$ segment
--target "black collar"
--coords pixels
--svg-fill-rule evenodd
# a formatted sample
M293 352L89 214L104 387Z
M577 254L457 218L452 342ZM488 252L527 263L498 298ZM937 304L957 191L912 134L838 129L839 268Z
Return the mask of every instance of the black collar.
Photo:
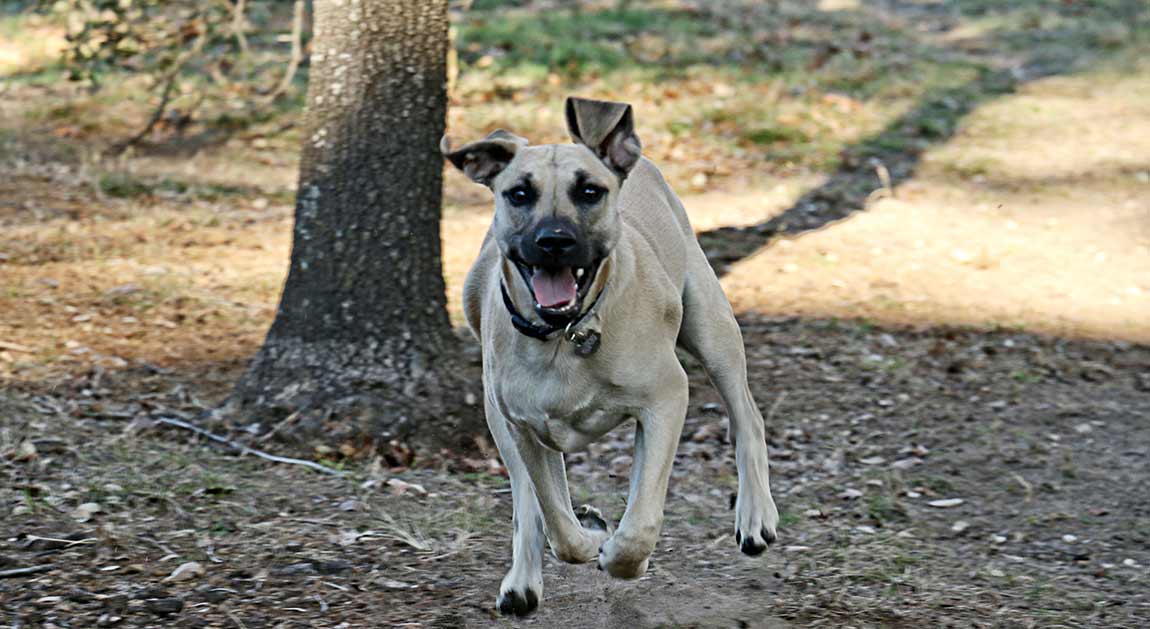
M607 290L606 283L596 296L594 302L578 316L573 318L564 324L557 325L549 323L537 324L532 322L518 312L510 297L505 285L501 280L500 285L503 302L509 314L513 325L517 331L526 336L543 341L550 340L557 332L563 332L564 338L576 345L576 353L581 356L586 356L597 350L601 334L595 330L579 330L583 323L595 312L602 296Z

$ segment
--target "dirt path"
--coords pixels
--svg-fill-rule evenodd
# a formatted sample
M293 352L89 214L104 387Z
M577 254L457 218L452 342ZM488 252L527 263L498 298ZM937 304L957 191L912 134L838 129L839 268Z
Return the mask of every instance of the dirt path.
M735 484L733 461L714 394L692 366L693 401L669 497L665 529L648 576L635 583L614 582L588 566L565 566L547 559L544 607L521 626L555 627L754 626L1145 626L1150 620L1150 511L1141 488L1150 463L1150 350L1116 343L1080 344L1007 334L896 333L836 323L754 320L746 325L754 393L769 415L774 488L783 514L782 541L760 560L742 557L731 540L728 501ZM9 480L0 491L5 527L0 570L50 565L43 573L0 580L5 620L15 626L245 626L249 627L484 626L500 622L489 611L507 560L511 504L504 477L487 473L485 461L444 460L440 469L402 470L355 464L347 481L215 452L179 432L144 429L127 417L195 411L199 395L213 394L177 376L128 369L53 392L18 394L0 409L0 443ZM629 461L629 434L569 458L575 502L593 502L616 520L621 514ZM186 580L168 579L179 565L195 560L205 571ZM931 507L932 500L957 500L957 507ZM97 503L101 510L86 517L80 505Z

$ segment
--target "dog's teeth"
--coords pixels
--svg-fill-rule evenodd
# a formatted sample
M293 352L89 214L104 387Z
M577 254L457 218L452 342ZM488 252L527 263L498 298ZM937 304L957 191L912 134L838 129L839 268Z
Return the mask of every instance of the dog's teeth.
M575 272L576 279L577 278L582 278L585 272L586 271L582 268L577 268Z

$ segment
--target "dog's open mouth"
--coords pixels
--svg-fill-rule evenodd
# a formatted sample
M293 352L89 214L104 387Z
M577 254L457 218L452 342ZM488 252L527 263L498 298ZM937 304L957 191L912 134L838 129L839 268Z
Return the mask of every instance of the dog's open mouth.
M535 302L535 310L545 318L570 318L580 311L582 301L592 283L600 265L600 261L594 261L591 265L584 267L561 266L557 267L549 267L533 266L519 260L513 260L524 280L530 288Z

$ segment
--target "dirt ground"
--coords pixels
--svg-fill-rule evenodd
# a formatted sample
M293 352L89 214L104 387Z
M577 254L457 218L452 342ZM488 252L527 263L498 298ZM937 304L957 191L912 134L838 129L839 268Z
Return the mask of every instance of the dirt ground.
M1150 16L1131 2L787 2L632 2L615 13L592 1L576 12L545 2L480 2L457 23L460 64L448 127L460 140L503 126L541 142L562 139L561 97L577 92L633 102L644 147L680 193L743 324L752 390L767 419L775 498L782 512L779 543L760 559L742 557L731 535L734 464L717 398L690 360L692 400L668 500L666 525L648 575L636 582L614 582L590 566L565 566L548 557L542 607L526 621L503 620L491 610L510 552L510 497L504 472L483 437L473 452L422 453L413 461L401 443L375 454L323 443L301 455L341 470L341 478L236 454L156 419L193 420L225 396L270 324L287 264L299 127L296 109L210 139L193 124L188 136L157 136L118 160L98 157L99 148L132 132L148 114L147 92L136 78L94 95L64 81L52 59L61 47L61 26L34 16L0 14L0 556L0 619L14 627L370 627L375 626L694 627L1150 627L1150 620L1150 382ZM447 172L443 229L445 273L457 323L459 287L491 217L486 192ZM632 436L624 431L567 460L575 501L592 503L617 522L624 506ZM267 425L233 437L277 453ZM626 41L623 48L569 36L573 29ZM533 56L542 49L569 55L549 69Z
M1125 344L1040 340L1022 333L892 332L849 324L747 317L753 393L768 414L774 492L782 513L781 540L764 557L742 557L732 537L729 501L737 482L721 410L698 368L691 367L693 400L668 499L665 529L648 575L636 582L613 581L591 567L546 562L544 603L536 616L516 623L494 617L491 606L508 559L511 500L495 462L445 460L430 469L390 469L384 464L348 464L346 479L228 455L173 429L148 428L142 416L190 416L224 381L198 386L179 373L133 369L103 372L52 393L19 392L0 410L7 482L0 570L50 566L38 574L0 580L0 597L11 626L219 626L250 627L485 626L496 624L545 627L1024 626L1144 627L1150 620L1150 512L1143 486L1150 469L1150 349ZM620 517L630 459L630 436L625 432L568 460L575 499ZM188 561L199 565L185 578L173 576Z

